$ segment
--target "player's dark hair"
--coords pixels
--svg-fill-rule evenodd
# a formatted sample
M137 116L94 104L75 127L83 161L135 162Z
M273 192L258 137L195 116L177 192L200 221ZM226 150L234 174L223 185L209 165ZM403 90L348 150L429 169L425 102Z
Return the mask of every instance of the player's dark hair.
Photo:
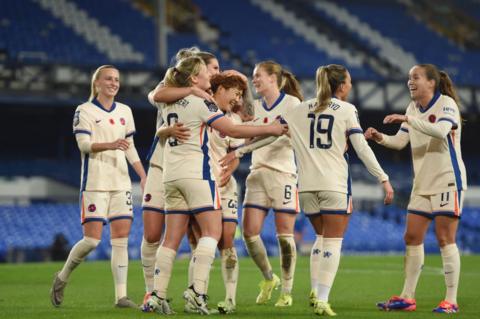
M210 81L211 85L211 89L213 93L217 93L216 92L221 85L224 89L237 88L242 91L242 95L247 88L247 86L245 82L240 76L234 75L227 75L223 73L221 73L213 76Z

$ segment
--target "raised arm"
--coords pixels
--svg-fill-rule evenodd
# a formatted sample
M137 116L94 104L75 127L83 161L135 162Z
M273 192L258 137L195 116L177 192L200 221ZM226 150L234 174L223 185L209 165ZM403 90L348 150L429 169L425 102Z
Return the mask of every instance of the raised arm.
M396 135L393 136L387 135L378 131L374 127L369 127L366 131L364 136L367 140L372 139L379 144L391 149L400 150L404 148L409 142L408 128L402 127L399 130Z
M411 127L427 135L431 136L435 138L443 139L449 134L452 129L456 129L459 125L449 118L440 118L437 122L433 123L428 122L410 115L409 116L405 115L393 114L386 117L385 116L384 123L395 123L404 122L408 123Z
M194 87L165 87L162 82L157 85L157 87L148 94L149 101L153 104L156 103L172 103L187 96L192 94L206 100L213 101L213 97L206 92L198 88Z

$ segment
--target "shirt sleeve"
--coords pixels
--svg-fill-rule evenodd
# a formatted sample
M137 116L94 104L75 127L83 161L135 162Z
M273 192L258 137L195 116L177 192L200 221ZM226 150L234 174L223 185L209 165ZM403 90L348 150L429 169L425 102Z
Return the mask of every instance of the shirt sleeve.
M133 136L136 132L134 120L132 112L130 108L128 110L128 117L126 125L126 129L125 138L129 139L127 138L133 137ZM133 141L133 138L132 139Z
M408 123L415 129L427 135L437 138L442 139L446 137L452 129L456 129L458 126L458 124L454 122L451 118L447 117L439 118L436 123L431 123L421 119L419 119L413 116L408 116Z
M349 115L347 118L346 128L346 132L347 136L351 136L353 134L363 134L363 130L360 124L358 113L355 107L353 105L351 110L349 110Z
M202 121L210 125L216 120L224 116L224 115L218 108L216 104L210 101L204 100L202 100L201 104L200 102L200 107L196 108L197 111Z
M362 134L354 134L349 137L351 143L357 154L360 159L366 167L370 174L376 177L379 182L383 182L389 179L388 175L384 172L377 160L373 152Z
M79 106L76 110L74 114L73 121L73 132L75 135L80 134L84 134L91 135L92 133L92 121L89 117L87 113Z
M402 123L402 124L396 135L392 136L384 134L383 133L383 138L381 142L379 142L379 144L392 149L399 150L403 149L409 142L409 130L411 129L407 123Z
M276 136L271 136L263 138L262 138L250 144L241 147L236 149L235 151L236 157L240 158L245 154L249 153L259 148L263 147L272 143L278 139L280 137Z

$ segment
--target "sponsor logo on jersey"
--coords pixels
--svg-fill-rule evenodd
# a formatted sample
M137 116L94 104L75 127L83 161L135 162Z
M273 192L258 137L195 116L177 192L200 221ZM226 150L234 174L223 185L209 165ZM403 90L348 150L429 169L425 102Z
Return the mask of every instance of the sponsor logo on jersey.
M121 125L125 125L125 123L126 123L124 118L122 118L124 117L120 118L120 121Z
M95 212L96 210L96 205L94 204L90 204L88 207L88 211L91 212Z
M431 114L428 118L429 122L434 123L436 122L436 116L432 114L432 116Z
M455 114L456 113L455 109L447 106L445 107L443 107L443 111L444 113L448 113Z

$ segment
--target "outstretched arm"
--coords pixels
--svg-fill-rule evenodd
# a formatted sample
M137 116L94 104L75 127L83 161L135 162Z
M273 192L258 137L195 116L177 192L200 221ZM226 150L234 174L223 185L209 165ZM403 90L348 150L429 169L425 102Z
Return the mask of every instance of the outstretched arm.
M400 128L396 135L392 136L384 134L378 131L375 128L371 127L366 130L364 135L367 140L372 139L379 144L391 149L400 150L404 148L409 142L409 138L408 129L403 127Z

